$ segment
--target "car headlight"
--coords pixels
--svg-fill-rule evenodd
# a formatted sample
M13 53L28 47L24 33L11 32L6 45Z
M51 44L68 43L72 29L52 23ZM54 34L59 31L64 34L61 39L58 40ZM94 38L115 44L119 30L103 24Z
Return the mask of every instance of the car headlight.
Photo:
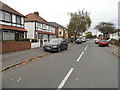
M55 45L53 46L51 47L53 48L57 48L59 46Z

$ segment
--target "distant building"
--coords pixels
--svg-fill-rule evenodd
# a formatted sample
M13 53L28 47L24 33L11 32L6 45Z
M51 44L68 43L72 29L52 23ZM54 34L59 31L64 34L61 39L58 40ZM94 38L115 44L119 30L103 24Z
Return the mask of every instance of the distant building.
M55 32L57 36L58 37L66 39L68 38L68 34L67 29L63 26L55 22L49 22L51 25L55 26Z
M111 38L116 39L118 40L120 35L120 29L118 29L117 28L116 33L110 34L110 38L113 39Z
M47 21L40 16L39 17L39 13L37 12L33 12L35 13L31 13L27 15L26 16L25 23L25 27L28 31L27 38L33 39L37 39L41 40L41 44L43 40L44 43L44 41L47 42L51 39L55 37L56 37L55 31L55 27L47 22Z
M27 36L26 37L27 33L27 31L28 30L24 29L24 20L25 16L20 13L7 5L0 1L0 40L17 40L21 38L26 38Z

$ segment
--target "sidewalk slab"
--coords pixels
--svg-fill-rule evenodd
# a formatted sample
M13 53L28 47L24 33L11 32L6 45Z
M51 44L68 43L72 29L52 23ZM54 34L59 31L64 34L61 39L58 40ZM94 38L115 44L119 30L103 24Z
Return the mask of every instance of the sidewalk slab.
M107 46L106 49L112 53L117 54L115 55L120 56L120 52L119 54L120 50L119 52L120 48L120 47L119 47L115 45L110 44L108 48Z
M47 53L49 52L45 52L42 48L35 48L37 49L32 49L21 51L14 52L2 54L2 68L15 64L19 62L20 62L31 59L32 58L34 58Z
M46 54L49 54L49 52L46 52L42 49L44 48L35 48L37 49L32 49L21 51L14 52L1 54L0 55L2 55L2 68L6 68L5 67L13 65L17 63L22 62L26 60L27 60L38 57L39 56ZM69 47L73 46L74 44L73 43L69 43Z

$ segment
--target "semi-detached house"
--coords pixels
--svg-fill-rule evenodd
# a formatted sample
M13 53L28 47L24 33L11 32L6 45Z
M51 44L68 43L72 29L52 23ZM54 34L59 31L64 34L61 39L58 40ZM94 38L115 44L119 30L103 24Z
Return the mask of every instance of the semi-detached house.
M25 27L28 31L27 36L27 38L41 40L44 42L45 40L46 42L55 37L56 37L55 31L55 27L47 22L47 21L40 16L39 17L39 13L37 12L33 12L35 13L31 13L27 15L26 16L25 23Z
M68 39L68 34L67 29L63 26L55 22L48 22L55 27L55 32L57 37L60 38Z
M25 30L24 27L24 20L25 16L20 13L7 5L4 3L0 1L0 40L17 40L21 38L26 38L27 32L26 28Z

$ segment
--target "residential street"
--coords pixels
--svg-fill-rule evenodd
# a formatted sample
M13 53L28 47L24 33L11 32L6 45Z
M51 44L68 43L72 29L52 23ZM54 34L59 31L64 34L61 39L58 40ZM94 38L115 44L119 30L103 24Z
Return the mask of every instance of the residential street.
M19 66L3 72L3 88L118 88L118 58L114 56L106 49L105 48L107 47L98 47L97 44L94 44L94 41L90 40L92 41L88 41L82 44L75 44L75 45L68 48L68 50L62 51L58 53L52 53L49 55L32 62L28 63L24 65Z

